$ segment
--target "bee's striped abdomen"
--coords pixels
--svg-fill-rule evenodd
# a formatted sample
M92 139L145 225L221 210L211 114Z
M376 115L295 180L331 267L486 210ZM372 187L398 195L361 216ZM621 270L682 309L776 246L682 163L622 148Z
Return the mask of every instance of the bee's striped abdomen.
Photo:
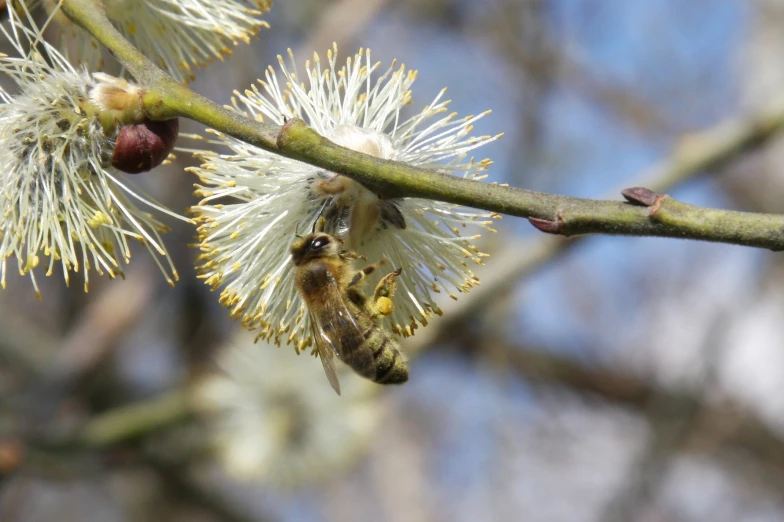
M373 353L376 372L374 382L381 384L402 384L408 380L408 371L407 364L396 343L389 338L380 330L376 330L376 337L375 342L378 346Z
M341 358L344 362L361 375L372 380L376 373L374 361L373 357L368 357L366 339L361 336L359 331L348 329L340 339L342 353Z

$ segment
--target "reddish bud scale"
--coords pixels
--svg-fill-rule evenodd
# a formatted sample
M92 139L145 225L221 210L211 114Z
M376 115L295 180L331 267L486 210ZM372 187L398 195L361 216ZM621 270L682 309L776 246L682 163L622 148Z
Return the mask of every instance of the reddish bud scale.
M633 187L622 190L622 195L631 203L642 206L650 206L654 204L659 197L659 195L648 188L640 187Z
M164 121L158 121L146 120L140 123L123 126L119 130L112 158L112 165L119 170L127 173L134 174L148 171L162 163L172 150L175 144L179 129L179 122L177 118Z

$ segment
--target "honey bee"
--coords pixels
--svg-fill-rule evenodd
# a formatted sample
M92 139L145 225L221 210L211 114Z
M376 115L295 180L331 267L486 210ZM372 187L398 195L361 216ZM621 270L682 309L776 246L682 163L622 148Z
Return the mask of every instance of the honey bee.
M355 272L352 260L365 259L351 251L342 248L343 242L340 238L324 233L325 218L320 218L313 232L295 241L291 248L292 260L295 266L295 284L309 311L314 341L328 379L334 390L340 395L340 387L334 364L335 355L360 375L380 384L400 384L408 381L408 370L406 361L396 342L378 324L378 319L392 312L396 279L402 268L387 274L377 285L372 297L367 296L358 288L366 277L387 262L383 260Z

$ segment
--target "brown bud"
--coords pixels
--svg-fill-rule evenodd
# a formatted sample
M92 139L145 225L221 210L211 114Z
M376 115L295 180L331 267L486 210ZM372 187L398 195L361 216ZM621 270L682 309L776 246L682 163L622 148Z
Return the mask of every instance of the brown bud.
M627 201L633 204L644 206L650 206L654 204L659 197L660 196L648 188L640 187L633 187L622 190L622 194Z
M536 228L541 231L546 233L559 235L563 233L564 224L560 215L557 215L555 221L531 217L528 218L529 222Z
M179 123L177 118L164 121L155 121L149 120L136 124L132 124L121 127L118 133L112 159L112 165L119 170L128 173L134 174L148 171L162 163L173 149L179 130Z

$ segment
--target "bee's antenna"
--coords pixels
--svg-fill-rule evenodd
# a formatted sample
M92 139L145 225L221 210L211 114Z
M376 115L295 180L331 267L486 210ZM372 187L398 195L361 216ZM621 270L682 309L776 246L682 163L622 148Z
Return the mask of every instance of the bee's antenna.
M302 237L299 233L299 226L300 222L297 222L295 225L295 237L299 238L303 238Z
M317 226L321 221L323 219L322 215L327 205L331 199L332 198L330 198L325 199L325 200L316 216L316 218L313 224L312 234L313 233L315 233Z

